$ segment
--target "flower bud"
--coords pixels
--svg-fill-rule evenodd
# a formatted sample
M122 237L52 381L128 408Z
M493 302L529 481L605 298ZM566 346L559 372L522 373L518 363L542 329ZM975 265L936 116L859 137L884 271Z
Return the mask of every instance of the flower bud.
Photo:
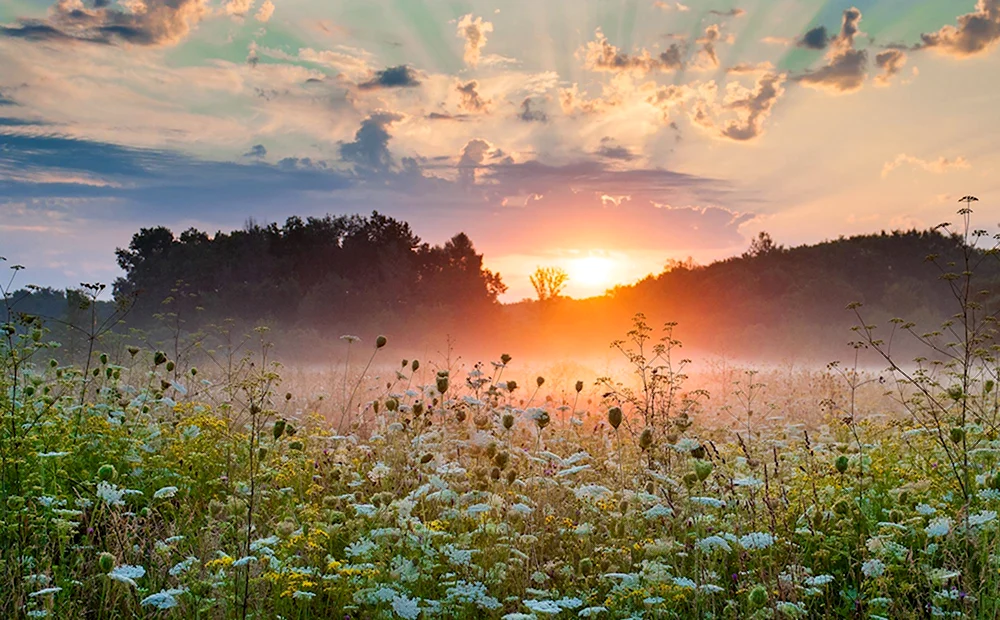
M394 398L390 398L386 400L385 405L386 409L390 412L394 412L398 410L399 402Z
M575 385L575 391L578 393L582 392L582 391L584 387L584 382L579 380L578 380Z
M502 424L505 429L509 431L513 426L515 422L514 416L510 413L505 413L502 417Z
M301 451L304 449L304 445L302 441L297 440L293 441L289 444L289 449L297 451Z
M282 419L276 421L273 427L272 432L273 438L277 441L283 434L286 428L286 421Z
M654 438L652 429L647 427L641 432L639 440L639 444L640 448L644 451L653 445L653 440Z
M544 377L538 376L536 379L536 383L539 388L543 385L545 381Z
M507 390L512 393L518 386L517 382L513 380L508 380L506 383Z
M536 419L536 423L540 429L544 429L548 425L550 421L550 417L548 413L543 411L538 416Z
M699 459L694 462L694 469L699 481L705 481L711 473L714 465L709 461Z
M950 438L953 443L957 444L962 442L965 436L965 432L963 428L959 427L953 427L950 432Z
M843 474L847 471L849 464L849 458L845 455L839 455L835 461L835 467L839 474Z
M505 353L500 356L501 363L505 365L507 365L512 359L512 358L509 354Z
M102 552L99 556L98 563L101 570L106 573L111 572L116 564L116 557L112 554L108 552Z
M105 353L101 353L99 357L99 360L102 365L106 365L108 363L109 359L107 354Z
M748 596L749 603L755 607L763 607L768 601L768 593L765 586L758 584L752 588Z
M127 346L127 350L131 357L135 357L138 353L140 350L140 348L134 345Z
M609 409L608 414L608 422L616 431L621 424L623 420L623 414L621 408L616 406Z
M387 343L387 338L383 335L379 335L376 340L376 349L379 349L384 347Z
M108 481L112 480L116 477L117 473L115 467L110 464L105 464L100 466L97 473L99 478L104 481Z
M412 372L416 372L418 370L420 365L418 360L413 360L411 364L411 370Z
M168 361L166 364L165 369L169 372L173 372L175 368L175 363L172 361Z
M509 454L507 451L503 451L496 454L497 455L493 458L495 465L501 469L505 469L509 461Z

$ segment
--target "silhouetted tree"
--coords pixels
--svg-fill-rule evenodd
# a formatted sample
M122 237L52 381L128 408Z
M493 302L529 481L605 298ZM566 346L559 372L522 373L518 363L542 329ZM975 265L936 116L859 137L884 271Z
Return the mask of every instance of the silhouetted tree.
M555 267L538 267L529 279L537 294L539 301L546 301L559 297L564 289L568 280L568 275L563 269Z

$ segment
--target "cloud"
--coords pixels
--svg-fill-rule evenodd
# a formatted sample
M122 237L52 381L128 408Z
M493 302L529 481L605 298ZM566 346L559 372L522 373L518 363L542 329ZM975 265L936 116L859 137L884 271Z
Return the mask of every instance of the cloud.
M466 114L460 114L454 115L446 113L432 112L427 115L428 120L464 121L470 117Z
M746 10L739 8L734 8L727 11L714 10L710 10L708 14L724 17L738 17L746 15Z
M795 40L790 38L784 37L770 36L766 36L761 39L761 43L776 45L788 46L795 42Z
M952 159L946 158L942 156L935 160L926 160L913 156L905 154L898 154L894 160L885 163L882 170L881 176L885 178L894 170L906 164L913 166L928 172L939 174L946 172L953 169L964 169L972 167L967 160L960 156Z
M896 49L889 49L878 53L875 58L875 63L883 72L875 78L877 85L884 86L889 85L891 78L900 72L902 68L907 62L907 56L903 51Z
M526 97L521 104L521 109L517 117L524 122L539 122L544 123L548 121L548 116L546 112L536 107L536 101L530 97Z
M275 8L275 6L271 0L265 0L259 9L255 16L256 20L262 23L267 23L273 15Z
M341 144L339 148L341 158L346 162L354 164L356 170L385 171L392 168L394 161L388 147L391 136L388 130L393 123L403 119L402 115L390 112L377 112L365 119L356 133L354 141Z
M254 0L228 0L224 7L224 10L227 15L238 17L244 17L251 9L254 3Z
M686 12L690 11L690 7L679 2L668 2L661 0L657 0L653 5L664 10L676 10L679 12Z
M3 91L0 91L0 106L13 106L17 105L15 101L7 96Z
M797 46L809 49L820 50L826 49L829 44L831 39L825 26L818 26L808 31L796 42Z
M716 48L716 43L721 39L721 33L719 25L713 24L706 27L703 38L698 38L696 42L702 45L698 55L699 61L699 65L703 68L717 68L719 64Z
M481 52L487 42L487 34L493 32L493 24L484 20L480 17L473 18L471 12L460 19L457 26L457 36L465 40L464 55L464 60L469 66L476 67L481 59Z
M656 70L665 71L672 71L683 68L682 51L678 44L674 43L665 51L658 56L653 56L645 49L631 55L622 51L608 41L599 27L595 32L595 40L587 43L582 50L584 54L584 65L588 70L607 72L627 72L643 75Z
M853 7L844 11L841 31L839 35L830 40L826 65L816 70L804 73L797 78L799 82L805 85L835 93L850 93L861 89L867 74L867 51L854 49L854 38L858 31L858 25L862 17L861 12Z
M479 83L475 79L463 84L459 83L456 88L461 98L460 107L469 112L482 113L487 111L492 101L483 98L478 91Z
M918 47L935 49L940 52L961 58L972 56L987 52L995 47L1000 38L1000 0L978 0L974 12L962 15L957 18L958 26L946 25L936 32L921 34L922 43Z
M358 88L362 90L371 90L391 88L410 88L418 86L421 84L416 71L408 65L401 65L377 71L371 79L358 85Z
M720 131L724 137L739 141L744 141L754 139L762 134L764 121L769 117L774 105L784 92L782 85L785 80L785 74L770 73L761 77L757 82L753 91L740 93L736 88L732 88L725 104L727 109L737 111L742 117L736 121L731 121Z
M81 0L60 0L49 9L49 16L45 19L22 19L14 26L0 26L0 36L24 39L34 41L100 43L104 44L123 43L145 46L164 46L178 44L209 12L207 0L133 0L124 10L110 6L105 2L99 2L90 7L85 6Z
M633 161L637 156L631 152L628 148L617 144L613 138L609 137L605 137L601 139L601 144L595 154L602 158L623 161Z
M249 151L243 154L243 157L260 159L266 157L267 153L267 150L265 146L261 144L253 145Z
M458 165L458 179L460 184L465 185L474 185L476 182L478 169L486 160L488 154L493 150L493 146L488 142L482 139L477 138L469 141L463 149Z
M730 74L750 74L772 72L774 69L774 65L768 61L764 61L756 64L748 63L739 63L728 68L727 68L726 72Z

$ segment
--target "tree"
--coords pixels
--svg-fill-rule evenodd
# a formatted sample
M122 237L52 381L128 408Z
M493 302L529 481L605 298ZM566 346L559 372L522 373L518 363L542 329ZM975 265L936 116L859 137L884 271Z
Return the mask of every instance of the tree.
M540 301L546 301L559 297L564 289L568 280L568 275L563 269L556 267L538 267L532 276L530 276L530 281L536 292Z
M772 252L781 251L784 249L782 246L776 245L771 236L765 231L761 231L751 242L750 246L747 251L742 254L743 258L753 258L771 254Z

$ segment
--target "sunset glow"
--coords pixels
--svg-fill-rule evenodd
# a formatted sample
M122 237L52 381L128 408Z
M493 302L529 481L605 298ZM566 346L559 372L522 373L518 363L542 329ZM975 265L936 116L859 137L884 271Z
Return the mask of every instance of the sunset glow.
M689 2L568 0L492 2L317 2L310 0L151 0L143 5L17 0L0 4L0 241L5 254L29 265L38 284L62 286L118 278L113 252L140 226L165 225L178 234L189 227L210 231L240 229L246 220L281 223L289 216L382 212L409 222L422 240L436 244L465 231L508 287L504 302L533 296L528 276L536 265L564 266L571 273L570 294L585 295L653 273L668 259L693 256L700 262L738 255L761 229L788 246L855 233L935 225L964 191L987 199L1000 192L996 80L983 78L1000 74L1000 0L913 3L873 0L854 5L816 0L794 3L722 0ZM621 253L621 259L574 258L561 247Z
M566 270L569 277L569 285L577 285L580 290L591 291L595 294L603 293L605 289L610 288L615 282L617 277L621 277L615 261L609 257L597 255L591 255L585 257L572 259L568 261Z

